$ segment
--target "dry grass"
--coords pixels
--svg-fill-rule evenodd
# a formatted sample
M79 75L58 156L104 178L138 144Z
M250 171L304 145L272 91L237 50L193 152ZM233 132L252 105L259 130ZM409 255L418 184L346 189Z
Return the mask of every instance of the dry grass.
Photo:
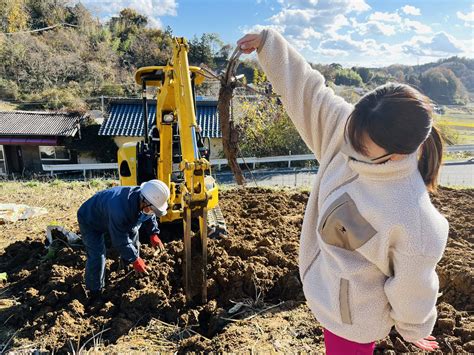
M47 182L32 181L24 182L14 182L8 181L0 182L0 201L4 203L10 203L25 204L34 207L44 207L50 212L46 215L14 223L10 223L3 225L0 229L0 248L3 249L10 244L18 240L23 240L30 236L45 235L46 227L50 224L55 223L73 231L78 231L78 227L76 217L76 212L82 203L98 191L114 185L115 182L107 180L91 180L87 182L65 182L58 180Z

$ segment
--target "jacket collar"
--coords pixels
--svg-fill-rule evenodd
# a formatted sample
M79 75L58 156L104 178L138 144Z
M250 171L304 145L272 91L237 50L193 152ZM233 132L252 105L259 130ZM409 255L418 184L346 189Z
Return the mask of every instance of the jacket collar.
M349 166L356 172L362 177L375 180L394 180L403 178L413 173L418 168L417 152L408 155L403 159L396 161L390 161L380 164L370 164L353 160L347 157Z

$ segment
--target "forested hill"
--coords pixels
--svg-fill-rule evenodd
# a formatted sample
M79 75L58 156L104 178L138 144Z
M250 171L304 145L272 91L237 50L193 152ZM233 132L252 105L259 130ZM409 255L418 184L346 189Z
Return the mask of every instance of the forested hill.
M138 89L133 80L133 72L140 66L165 64L170 56L173 32L171 28L161 29L151 28L147 17L129 9L123 9L120 14L101 24L81 3L70 7L65 0L0 0L0 80L0 101L15 102L20 109L84 109L96 105L100 96L138 96ZM339 64L323 65L313 65L337 85L350 85L368 88L391 80L411 83L422 89L433 99L442 103L466 103L468 91L474 92L474 60L454 57L433 63L416 66L394 65L384 68L342 68ZM218 72L223 69L234 45L224 43L217 34L209 33L190 39L190 63L196 65L204 63ZM245 74L248 82L253 82L254 69L259 66L250 60L245 60L238 70ZM52 27L35 32L31 31Z

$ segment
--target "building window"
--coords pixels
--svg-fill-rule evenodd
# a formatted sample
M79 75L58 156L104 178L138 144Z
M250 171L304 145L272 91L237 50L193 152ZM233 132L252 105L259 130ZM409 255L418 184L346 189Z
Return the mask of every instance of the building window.
M42 160L50 160L66 161L70 160L70 151L64 147L62 146L39 146L40 158Z
M7 174L6 167L6 159L4 151L3 145L0 145L0 176L6 175Z

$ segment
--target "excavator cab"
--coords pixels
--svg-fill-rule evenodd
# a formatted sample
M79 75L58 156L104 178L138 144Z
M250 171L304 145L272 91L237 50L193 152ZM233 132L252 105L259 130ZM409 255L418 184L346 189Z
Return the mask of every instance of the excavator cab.
M139 68L135 74L135 81L142 87L144 138L142 142L125 144L118 150L119 177L122 185L137 185L152 179L158 179L166 183L170 189L169 207L166 215L159 218L161 228L167 224L182 225L184 244L184 287L188 302L200 293L203 304L207 301L207 236L217 236L226 233L225 222L218 204L218 187L211 173L211 166L209 162L210 144L202 138L196 118L195 86L200 84L205 80L199 67L190 67L188 63L188 44L184 38L174 38L173 59L165 66L154 66ZM151 86L157 88L156 109L156 117L150 117L148 108L147 89Z

